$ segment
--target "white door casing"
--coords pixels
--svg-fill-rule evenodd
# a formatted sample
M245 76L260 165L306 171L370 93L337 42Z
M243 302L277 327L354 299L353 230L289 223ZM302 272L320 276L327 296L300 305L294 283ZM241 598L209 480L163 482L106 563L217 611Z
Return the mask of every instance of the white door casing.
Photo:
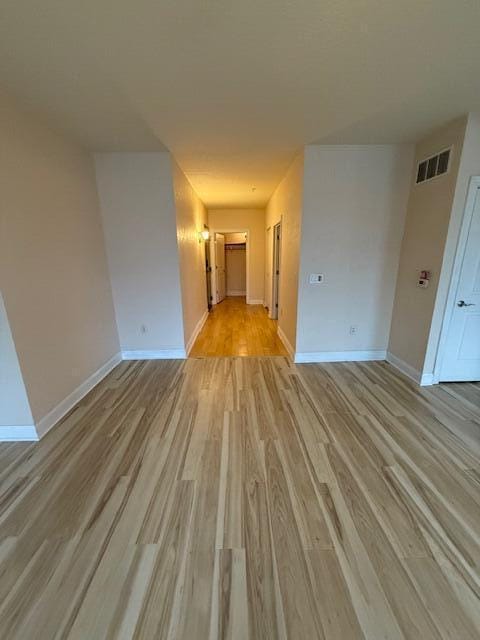
M281 258L280 254L281 246L281 222L280 222L273 226L273 238L272 265L272 285L270 317L273 319L278 319L279 303L279 292L280 280Z
M268 309L269 316L271 317L272 299L272 289L271 285L272 281L272 254L273 250L272 237L272 227L270 226L266 228L265 239L265 282L264 286L265 296L265 305Z
M215 235L215 259L216 281L216 302L218 303L225 299L226 291L225 259L225 238L223 234L217 233Z

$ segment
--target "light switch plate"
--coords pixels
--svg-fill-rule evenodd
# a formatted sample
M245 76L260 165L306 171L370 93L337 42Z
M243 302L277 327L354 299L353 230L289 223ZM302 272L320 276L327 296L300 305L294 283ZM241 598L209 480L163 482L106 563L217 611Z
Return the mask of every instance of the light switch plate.
M320 284L324 283L324 274L310 274L309 277L309 283L312 284Z

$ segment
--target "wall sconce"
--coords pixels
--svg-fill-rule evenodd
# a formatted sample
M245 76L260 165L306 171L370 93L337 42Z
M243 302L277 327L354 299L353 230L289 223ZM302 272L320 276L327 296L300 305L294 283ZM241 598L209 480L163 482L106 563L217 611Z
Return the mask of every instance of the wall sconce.
M205 241L205 242L209 240L209 232L208 228L205 229L201 231L198 231L198 242L201 243L203 242L201 241Z

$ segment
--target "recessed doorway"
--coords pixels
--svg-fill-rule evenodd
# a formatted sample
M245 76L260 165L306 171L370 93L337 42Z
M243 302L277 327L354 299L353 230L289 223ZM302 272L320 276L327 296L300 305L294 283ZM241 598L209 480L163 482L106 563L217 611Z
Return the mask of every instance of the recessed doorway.
M219 304L227 297L237 296L249 299L248 283L248 231L214 231L212 235L211 252L211 285L213 305Z
M271 319L278 319L280 279L280 271L281 265L280 261L281 257L280 253L281 251L281 222L280 222L273 226L273 249L272 253L273 257L272 272L272 291L270 315Z

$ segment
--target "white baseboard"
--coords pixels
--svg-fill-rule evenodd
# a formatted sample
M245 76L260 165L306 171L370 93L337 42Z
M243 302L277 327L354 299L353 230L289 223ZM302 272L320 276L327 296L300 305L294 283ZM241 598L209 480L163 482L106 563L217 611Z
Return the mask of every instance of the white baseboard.
M390 352L387 352L386 359L390 364L412 380L421 386L430 386L434 384L434 377L433 373L429 374L423 374L407 363Z
M372 361L385 360L386 356L386 350L366 350L364 351L337 351L309 352L295 352L294 363L344 362L349 361Z
M246 296L246 291L231 290L233 291L228 291L227 290L226 295L230 297L231 296L235 297L236 296Z
M179 348L177 349L153 350L122 350L122 360L144 360L167 359L186 359L186 352L184 348Z
M262 305L264 304L264 300L262 299L255 299L249 298L251 299L247 299L247 304L256 305Z
M292 359L294 358L294 349L292 345L290 343L285 334L278 324L277 325L277 334L287 350L287 351Z
M39 439L36 429L34 425L28 425L24 426L0 426L0 442L17 441L38 441Z
M208 317L209 313L207 308L202 316L198 322L186 346L186 354L188 355L190 352L196 339L201 331Z
M120 363L122 359L120 354L116 354L83 382L71 393L47 414L37 422L36 429L40 439L62 418L95 386L116 366Z

